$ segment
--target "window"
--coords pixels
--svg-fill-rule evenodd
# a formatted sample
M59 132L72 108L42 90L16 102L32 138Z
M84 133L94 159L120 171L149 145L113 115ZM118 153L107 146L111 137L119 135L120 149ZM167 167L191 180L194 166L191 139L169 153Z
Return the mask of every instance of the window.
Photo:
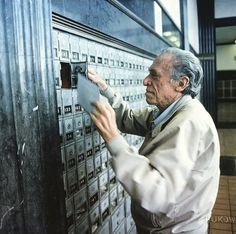
M180 11L179 2L180 1L176 0L174 1L163 1L165 2L160 1L154 1L154 7L155 27L155 31L161 36L167 40L172 46L180 48L182 46L182 42L181 33L179 29L180 27ZM167 13L163 7L164 6L174 9L170 10L171 15L167 14ZM178 28L172 19L171 16L172 14L173 18L178 25ZM170 7L168 4L172 4L172 6Z

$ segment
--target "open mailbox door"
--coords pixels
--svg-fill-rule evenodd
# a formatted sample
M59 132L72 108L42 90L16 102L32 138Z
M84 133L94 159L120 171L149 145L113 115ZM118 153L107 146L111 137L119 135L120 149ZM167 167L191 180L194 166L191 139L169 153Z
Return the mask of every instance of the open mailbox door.
M99 87L94 83L90 80L88 78L88 69L87 62L76 62L78 63L73 63L71 64L71 68L72 72L71 73L73 82L74 82L77 87L78 95L78 103L89 113L93 111L94 110L94 106L92 104L100 99L100 94Z

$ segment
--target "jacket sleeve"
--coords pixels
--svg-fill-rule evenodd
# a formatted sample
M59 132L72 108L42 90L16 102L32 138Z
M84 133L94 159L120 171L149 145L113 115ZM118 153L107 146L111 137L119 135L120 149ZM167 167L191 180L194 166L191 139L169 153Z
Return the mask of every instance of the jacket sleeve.
M149 130L149 126L152 116L152 109L147 107L142 109L131 109L128 104L128 103L124 101L119 93L115 93L109 86L108 89L102 94L108 98L109 102L112 106L116 114L116 120L118 128L123 132L142 136L145 136L148 130Z
M158 212L168 213L172 210L182 192L183 192L186 185L195 161L197 157L198 147L200 136L199 131L189 124L186 124L182 126L169 129L162 132L152 141L153 147L149 154L145 156L139 155L135 149L127 144L124 138L121 135L106 144L112 156L112 164L118 179L123 185L132 198L138 202L144 208L153 213ZM194 130L194 138L191 142L191 144L186 144L186 139L192 139Z

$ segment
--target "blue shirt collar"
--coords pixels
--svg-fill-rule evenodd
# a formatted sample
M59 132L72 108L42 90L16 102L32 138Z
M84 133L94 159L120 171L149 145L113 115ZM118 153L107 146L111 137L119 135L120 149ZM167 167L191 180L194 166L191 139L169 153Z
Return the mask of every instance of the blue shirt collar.
M181 97L176 100L170 105L162 112L159 115L158 112L156 117L153 118L155 118L153 122L154 123L154 127L161 123L170 115L174 112L176 108L175 108L178 102L181 98Z

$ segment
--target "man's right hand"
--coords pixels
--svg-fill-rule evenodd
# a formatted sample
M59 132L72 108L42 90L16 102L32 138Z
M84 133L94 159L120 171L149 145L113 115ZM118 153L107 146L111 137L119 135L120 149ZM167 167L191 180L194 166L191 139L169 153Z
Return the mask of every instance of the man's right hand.
M98 85L98 86L100 90L100 91L104 92L108 87L108 86L105 82L93 69L89 68L88 71L88 78Z

